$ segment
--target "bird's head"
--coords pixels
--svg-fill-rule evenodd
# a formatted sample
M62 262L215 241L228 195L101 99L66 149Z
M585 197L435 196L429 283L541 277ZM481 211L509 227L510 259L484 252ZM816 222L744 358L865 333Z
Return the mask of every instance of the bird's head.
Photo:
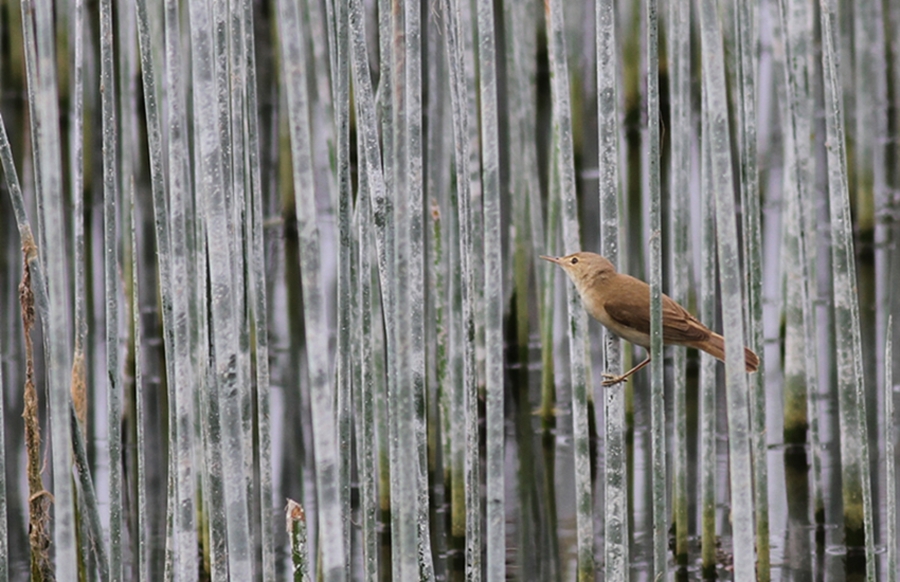
M609 277L616 274L616 269L608 259L595 253L587 252L577 252L566 256L560 257L541 256L540 258L556 264L562 268L573 282L581 293L588 287L603 281Z

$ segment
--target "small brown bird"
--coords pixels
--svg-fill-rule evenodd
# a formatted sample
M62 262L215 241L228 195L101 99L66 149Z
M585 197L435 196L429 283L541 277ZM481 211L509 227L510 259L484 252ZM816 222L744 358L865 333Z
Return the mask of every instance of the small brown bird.
M546 256L540 258L561 266L574 283L589 314L617 336L647 349L649 354L645 360L621 376L604 374L603 385L609 386L622 382L650 362L650 289L648 284L629 275L617 273L611 262L603 256L588 252L580 252L557 258ZM722 336L710 330L670 297L662 294L663 338L664 344L689 346L702 350L723 361L725 357L725 342ZM747 372L755 372L758 368L760 358L751 350L745 347L745 363Z

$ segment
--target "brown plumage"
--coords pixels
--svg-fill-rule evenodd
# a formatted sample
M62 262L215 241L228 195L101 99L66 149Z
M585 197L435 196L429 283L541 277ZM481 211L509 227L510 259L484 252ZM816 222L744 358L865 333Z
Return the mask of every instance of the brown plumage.
M611 262L603 256L587 252L580 252L557 258L545 256L541 258L559 265L574 283L588 312L615 335L648 349L648 358L621 376L605 375L604 386L621 382L650 362L650 293L648 284L629 275L617 273ZM725 342L722 336L710 330L674 300L663 293L662 298L663 330L663 344L682 345L702 350L723 361L725 357ZM754 372L758 369L759 358L752 350L745 348L745 363L747 372Z

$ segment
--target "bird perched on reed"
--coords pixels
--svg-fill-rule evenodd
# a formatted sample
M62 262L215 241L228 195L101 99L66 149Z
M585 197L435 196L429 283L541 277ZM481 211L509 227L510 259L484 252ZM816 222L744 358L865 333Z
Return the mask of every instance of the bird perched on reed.
M588 313L617 336L647 349L648 357L623 375L604 374L603 385L609 386L622 382L650 362L650 288L648 284L631 276L617 272L612 263L603 256L588 252L579 252L562 257L541 256L541 258L560 266L574 283ZM712 331L671 298L662 294L663 343L667 345L681 345L699 349L723 361L725 357L725 342L722 336ZM759 358L752 350L744 348L746 372L755 372L759 365Z

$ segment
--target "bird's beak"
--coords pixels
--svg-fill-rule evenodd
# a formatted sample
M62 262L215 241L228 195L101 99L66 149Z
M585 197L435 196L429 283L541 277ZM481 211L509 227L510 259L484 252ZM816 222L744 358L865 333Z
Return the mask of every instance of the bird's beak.
M540 258L549 262L555 263L556 264L560 264L560 258L556 258L554 257L541 255Z

